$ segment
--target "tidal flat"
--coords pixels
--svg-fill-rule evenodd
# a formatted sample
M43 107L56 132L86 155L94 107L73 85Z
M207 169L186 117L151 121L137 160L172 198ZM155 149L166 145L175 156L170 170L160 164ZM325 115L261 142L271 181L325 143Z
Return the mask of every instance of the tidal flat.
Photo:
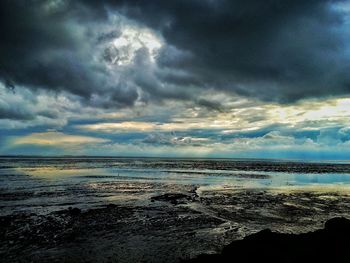
M122 158L17 158L0 158L0 255L3 262L177 262L194 258L201 254L217 254L228 244L267 228L280 233L299 234L321 229L326 221L334 217L349 217L350 207L350 163L320 163L290 162L278 160L188 159Z

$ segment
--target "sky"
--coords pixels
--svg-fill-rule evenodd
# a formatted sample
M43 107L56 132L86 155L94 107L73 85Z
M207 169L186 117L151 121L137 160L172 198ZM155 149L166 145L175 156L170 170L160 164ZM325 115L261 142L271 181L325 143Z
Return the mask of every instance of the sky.
M103 1L79 0L2 0L0 6L0 155L46 155L152 156L175 157L261 158L319 159L350 159L350 1L296 0L168 0L109 0Z

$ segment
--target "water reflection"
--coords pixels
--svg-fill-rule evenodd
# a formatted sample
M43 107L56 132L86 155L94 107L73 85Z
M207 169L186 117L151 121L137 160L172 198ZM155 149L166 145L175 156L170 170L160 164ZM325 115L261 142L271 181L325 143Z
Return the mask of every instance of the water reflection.
M225 161L207 164L207 161L183 161L179 160L171 162L142 160L122 161L113 159L109 161L101 160L72 160L53 160L8 161L0 166L0 205L3 209L1 213L17 210L36 209L49 211L66 206L91 206L113 201L120 202L131 202L149 200L150 196L163 191L172 191L193 185L202 191L206 189L213 189L217 191L231 189L259 188L288 190L289 189L322 189L326 191L343 190L349 191L350 181L350 172L323 172L315 173L317 166L312 166L312 173L289 172L287 168L272 164L264 164L257 168L256 164L246 165L236 165ZM332 171L343 171L344 167L337 167L333 165L325 168ZM290 166L290 171L295 171L296 164ZM325 167L321 166L320 171L324 171Z
M272 172L238 171L216 170L164 170L145 168L146 169L120 168L109 168L67 169L52 167L22 168L17 168L0 170L0 175L12 174L25 175L35 178L39 178L47 180L61 180L75 182L115 181L125 180L150 182L161 182L181 184L208 185L224 185L229 184L243 187L253 185L259 187L305 186L312 185L346 185L350 184L350 174L346 173L300 173Z

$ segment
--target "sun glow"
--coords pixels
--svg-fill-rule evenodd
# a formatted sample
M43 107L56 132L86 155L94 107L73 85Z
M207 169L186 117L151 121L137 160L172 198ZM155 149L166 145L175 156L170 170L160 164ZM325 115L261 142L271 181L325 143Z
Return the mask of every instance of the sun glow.
M158 51L162 46L162 42L151 30L147 29L141 29L129 26L124 29L119 37L113 40L111 47L114 51L114 56L112 59L112 64L121 65L126 65L131 63L136 54L136 52L142 48L146 48L149 52L151 61L154 62L158 53Z

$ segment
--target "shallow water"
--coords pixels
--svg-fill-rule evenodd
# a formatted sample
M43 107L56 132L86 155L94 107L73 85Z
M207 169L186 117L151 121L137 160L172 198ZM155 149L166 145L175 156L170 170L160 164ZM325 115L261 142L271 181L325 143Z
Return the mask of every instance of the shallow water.
M95 207L106 203L131 202L142 202L149 199L153 195L187 186L192 185L199 191L209 189L241 189L252 188L275 189L315 189L350 190L350 163L309 163L261 160L195 159L119 158L0 158L0 201L1 215L27 211L46 213L71 206L77 206L83 208Z
M178 262L184 258L191 258L202 253L218 253L229 243L266 228L282 233L303 233L322 228L325 221L334 217L348 217L350 209L350 165L346 163L307 163L276 160L245 160L126 158L0 158L0 216L2 231L0 237L0 255L4 262L51 262L52 260L66 262Z

